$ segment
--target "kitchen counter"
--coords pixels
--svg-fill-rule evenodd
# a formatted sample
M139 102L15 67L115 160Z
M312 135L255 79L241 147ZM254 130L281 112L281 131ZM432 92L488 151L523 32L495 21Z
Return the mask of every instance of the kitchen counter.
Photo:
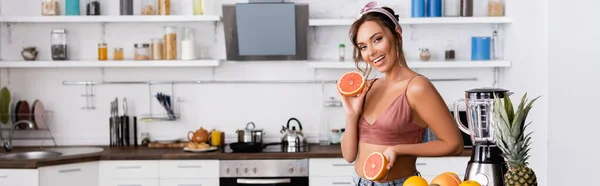
M24 160L20 161L10 160L0 160L0 169L34 169L39 167L84 162L106 160L181 160L204 159L233 160L264 159L292 159L315 158L342 158L341 150L339 145L323 146L315 144L311 144L308 152L287 153L279 152L247 153L232 153L226 152L222 149L217 151L210 152L196 153L186 152L179 148L154 148L140 147L136 148L132 147L101 147L105 151L78 155L70 155L44 159L40 160ZM29 151L37 149L37 148L16 147L12 152ZM471 149L466 149L458 156L470 156L472 151Z

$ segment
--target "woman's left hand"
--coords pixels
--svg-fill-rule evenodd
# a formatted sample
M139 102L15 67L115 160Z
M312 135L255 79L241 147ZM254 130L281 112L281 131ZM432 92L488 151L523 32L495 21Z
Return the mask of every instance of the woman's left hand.
M383 153L383 154L388 161L387 170L391 169L394 164L395 160L397 155L393 148L394 147L388 147Z

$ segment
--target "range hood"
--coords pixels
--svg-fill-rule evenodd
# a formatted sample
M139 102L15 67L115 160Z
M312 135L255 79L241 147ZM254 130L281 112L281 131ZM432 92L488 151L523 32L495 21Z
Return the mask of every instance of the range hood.
M307 4L298 4L286 2L282 0L251 0L247 3L240 3L223 5L223 20L226 45L227 60L251 61L270 60L307 60L307 37L309 9Z

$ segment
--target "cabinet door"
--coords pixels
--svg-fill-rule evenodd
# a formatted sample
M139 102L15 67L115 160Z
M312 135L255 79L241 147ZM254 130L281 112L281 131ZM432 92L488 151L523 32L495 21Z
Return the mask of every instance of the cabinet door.
M159 174L161 179L166 178L219 178L219 169L220 169L218 160L160 160L159 163Z
M102 186L159 186L159 180L157 179L100 179L99 181L99 185Z
M341 158L315 158L309 160L309 176L328 176L347 177L351 177L354 172L354 163L349 163L345 160Z
M98 162L87 162L85 163L79 163L62 165L43 167L39 167L39 180L40 186L79 186L83 185L90 186L98 186L98 174Z
M212 178L208 179L160 179L160 186L218 186L219 184L219 178Z
M39 174L37 169L0 169L0 185L8 185L8 186L12 185L27 186L38 186L39 180Z
M352 182L352 177L309 177L309 186L354 186Z
M158 161L152 160L118 160L114 161L100 161L100 179L113 179L117 178L136 179L159 179L159 165Z

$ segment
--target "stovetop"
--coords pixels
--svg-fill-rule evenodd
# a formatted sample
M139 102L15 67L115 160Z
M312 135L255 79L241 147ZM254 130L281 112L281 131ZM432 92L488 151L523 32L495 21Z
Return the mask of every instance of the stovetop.
M249 153L272 153L285 152L282 150L282 146L279 144L275 145L269 145L262 149L262 152L246 152ZM233 151L228 144L227 147L224 148L225 151L223 152L228 153L237 153Z

